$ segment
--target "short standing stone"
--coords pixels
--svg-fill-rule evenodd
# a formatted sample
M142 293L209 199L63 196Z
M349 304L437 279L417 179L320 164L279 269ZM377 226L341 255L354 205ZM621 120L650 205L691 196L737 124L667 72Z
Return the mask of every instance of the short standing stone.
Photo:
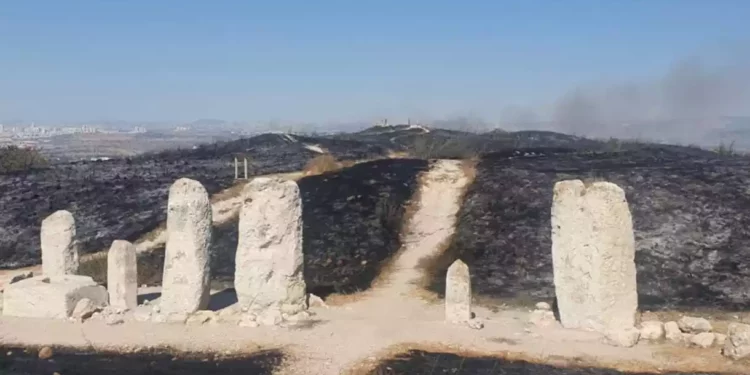
M664 337L665 333L664 326L661 321L645 321L641 323L640 334L640 340L655 341L660 340Z
M445 306L446 321L457 323L463 323L471 320L471 286L470 275L468 267L464 262L458 259L448 269L446 279Z
M41 232L42 272L44 276L50 277L54 277L77 273L79 266L79 258L77 246L75 221L73 216L70 212L63 210L59 210L49 216L42 221Z
M690 341L692 345L697 346L703 348L707 348L714 344L715 339L715 335L710 332L702 332L692 337Z
M564 327L590 330L605 333L626 330L634 327L637 304L635 256L635 243L631 216L623 190L614 184L606 182L596 182L587 188L580 180L559 182L555 184L551 213L553 272L560 319Z
M736 360L750 356L750 325L739 323L729 323L727 335L724 343L723 354L728 357Z
M172 185L169 191L167 221L167 238L163 276L162 296L160 302L163 313L190 313L206 308L208 304L210 275L209 250L212 232L212 210L207 191L199 182L182 177Z
M119 240L115 240L112 245L108 253L107 287L108 289L110 306L117 308L128 309L134 309L137 305L137 269L136 250L134 245L127 241Z
M677 322L671 321L664 324L665 336L667 340L673 343L683 343L684 339L683 333L681 331Z
M248 311L258 313L271 309L283 313L292 315L307 308L306 286L303 273L302 229L302 203L298 185L293 181L268 178L256 178L244 187L243 195L245 199L240 212L238 245L236 255L236 262L234 284L239 304Z

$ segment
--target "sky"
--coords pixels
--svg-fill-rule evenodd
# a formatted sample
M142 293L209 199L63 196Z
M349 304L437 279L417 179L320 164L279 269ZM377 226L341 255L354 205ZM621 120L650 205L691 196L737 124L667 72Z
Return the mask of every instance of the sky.
M456 116L477 116L493 121L534 112L532 117L555 116L561 101L580 86L658 80L674 71L676 64L696 58L736 62L744 46L750 46L750 1L710 0L552 0L454 1L432 0L290 1L56 0L0 0L0 120L21 119L42 122L62 122L104 120L151 121L190 121L206 117L237 121L323 122L368 120L382 117L432 119Z

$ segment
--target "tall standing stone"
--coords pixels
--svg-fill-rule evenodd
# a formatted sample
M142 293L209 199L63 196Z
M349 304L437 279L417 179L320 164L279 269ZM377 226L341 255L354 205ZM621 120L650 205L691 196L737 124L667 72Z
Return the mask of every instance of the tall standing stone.
M616 185L608 182L596 182L587 187L581 180L560 181L555 184L551 216L554 281L561 323L564 327L596 331L604 333L634 328L637 303L635 255L635 243L631 216L623 190Z
M112 245L107 255L108 268L107 271L107 287L109 298L109 304L114 307L133 310L137 305L137 265L136 250L134 245L127 241L121 240L115 240Z
M306 287L303 275L302 231L303 231L301 198L298 186L294 181L268 178L254 178L243 190L244 202L241 208L239 220L239 232L234 283L240 305L256 313L268 311L276 311L288 314L294 314L306 308Z
M462 261L458 259L448 268L446 278L445 307L446 321L457 323L468 322L471 318L471 285L469 269L467 265Z
M208 304L210 275L209 250L212 234L212 210L207 191L198 181L185 178L181 178L172 185L169 191L167 221L167 237L162 287L161 311L165 313L190 313L206 308Z
M60 210L55 212L43 220L41 226L41 236L42 270L43 274L48 277L56 277L66 275L77 274L79 266L79 258L77 246L75 221L73 215L69 212L64 210Z

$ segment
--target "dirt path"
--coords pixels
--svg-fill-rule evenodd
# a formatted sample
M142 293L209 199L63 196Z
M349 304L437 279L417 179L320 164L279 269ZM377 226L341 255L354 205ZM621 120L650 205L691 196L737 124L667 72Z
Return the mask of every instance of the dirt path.
M404 245L389 270L388 276L381 279L373 290L361 294L352 302L339 306L311 308L312 320L297 326L244 328L231 324L208 324L199 326L145 323L130 321L118 326L108 326L96 320L79 323L5 317L0 317L0 345L64 345L90 349L130 351L147 347L168 347L179 350L213 353L253 353L260 349L281 349L290 356L276 374L283 375L361 374L376 363L380 356L394 347L448 347L454 351L465 351L499 355L506 353L523 353L524 357L544 362L555 356L570 358L573 363L578 358L594 358L597 363L625 365L655 372L667 368L709 368L710 363L722 363L725 370L735 366L722 359L717 349L700 350L677 358L668 354L669 345L641 345L631 348L619 348L602 344L599 334L563 329L558 326L539 328L528 325L529 312L515 309L500 310L476 307L472 310L485 326L481 331L445 322L443 305L418 298L421 259L433 256L442 251L441 246L452 234L459 205L458 198L470 179L464 173L460 163L455 161L437 161L423 177L419 192L419 203L404 235ZM141 293L154 293L153 287Z

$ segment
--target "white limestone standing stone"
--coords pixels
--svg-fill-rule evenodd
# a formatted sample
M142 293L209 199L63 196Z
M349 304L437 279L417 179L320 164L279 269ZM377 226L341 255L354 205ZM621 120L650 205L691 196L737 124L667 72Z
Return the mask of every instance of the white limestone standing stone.
M75 221L73 215L69 212L65 210L60 210L55 212L43 220L41 226L42 273L48 277L55 277L74 274L78 273L79 263L79 258L77 246Z
M291 315L306 309L306 286L303 275L304 262L302 247L302 203L298 185L293 181L268 178L255 178L245 186L243 191L244 201L240 211L238 247L236 254L236 266L234 282L239 304L252 312L258 313L278 311Z
M566 328L575 328L607 333L615 331L634 328L637 303L635 255L635 243L631 216L623 190L616 185L608 182L596 182L587 187L581 180L560 181L555 184L551 216L554 281L561 323Z
M180 178L169 189L167 221L167 236L160 308L163 313L190 313L204 309L208 306L210 273L209 250L212 234L212 210L207 191L198 181L185 178Z
M107 286L110 306L118 308L133 310L137 305L137 265L136 250L134 245L127 241L121 240L114 240L108 254Z
M463 323L471 320L471 285L469 269L467 265L459 259L454 262L448 269L446 277L445 307L446 321L454 323Z

